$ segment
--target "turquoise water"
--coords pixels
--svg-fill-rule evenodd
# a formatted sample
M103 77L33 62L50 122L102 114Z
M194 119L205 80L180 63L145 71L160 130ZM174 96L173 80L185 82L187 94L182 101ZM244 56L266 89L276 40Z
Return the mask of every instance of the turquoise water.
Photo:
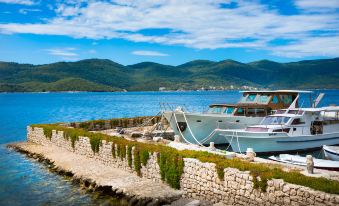
M209 103L224 103L222 102L234 103L239 99L240 95L238 91L210 91L208 92L138 92L116 93L4 93L0 94L0 205L95 205L107 203L107 202L119 204L120 203L107 197L99 197L95 194L87 194L77 186L75 186L68 180L55 174L48 172L45 166L25 157L25 156L7 149L4 145L7 143L25 140L26 130L27 125L35 123L45 123L79 121L95 119L107 119L117 117L131 117L136 116L155 115L160 111L159 102L173 102L181 104L189 105L191 110L202 111ZM339 90L328 90L322 104L326 105L330 103L339 105Z

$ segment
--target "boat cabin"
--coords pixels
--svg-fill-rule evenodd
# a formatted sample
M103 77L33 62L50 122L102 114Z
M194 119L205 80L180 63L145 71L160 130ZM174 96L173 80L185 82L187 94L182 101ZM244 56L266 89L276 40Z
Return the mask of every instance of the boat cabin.
M312 108L295 109L287 110L278 110L274 115L270 115L264 118L259 125L248 127L244 130L254 132L270 132L274 133L279 132L283 132L287 133L292 136L301 135L316 135L338 131L339 127L339 106L330 106L332 107Z
M283 90L278 90L274 91L242 91L242 96L240 100L237 104L213 104L209 106L207 113L216 114L224 114L236 116L261 117L264 117L273 113L274 110L276 110L288 108L297 97L299 93L312 93L307 91Z

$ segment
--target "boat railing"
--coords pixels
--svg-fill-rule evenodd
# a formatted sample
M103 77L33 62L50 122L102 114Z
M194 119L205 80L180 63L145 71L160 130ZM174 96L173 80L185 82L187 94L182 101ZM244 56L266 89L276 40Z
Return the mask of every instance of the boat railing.
M179 108L183 111L186 112L194 111L194 109L188 107L187 105L178 103L170 102L161 102L159 103L160 109L162 112L167 111L173 111Z

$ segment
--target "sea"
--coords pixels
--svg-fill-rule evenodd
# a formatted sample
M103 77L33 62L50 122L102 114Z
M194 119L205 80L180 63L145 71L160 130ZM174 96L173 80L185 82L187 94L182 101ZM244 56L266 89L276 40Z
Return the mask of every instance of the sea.
M89 193L82 189L78 185L74 185L71 180L50 172L45 165L16 152L6 148L6 144L14 142L26 141L26 129L27 125L39 123L72 122L99 119L105 119L125 117L146 116L156 115L161 109L162 103L170 103L178 105L184 105L189 111L204 111L212 103L236 103L241 96L240 91L187 91L183 92L103 92L99 93L89 92L40 93L0 93L0 205L45 205L124 205L119 199L102 195L98 193ZM319 93L325 93L325 96L320 106L332 104L339 105L339 90L314 90L314 97ZM301 98L300 102L304 107L308 106L309 98L305 96Z

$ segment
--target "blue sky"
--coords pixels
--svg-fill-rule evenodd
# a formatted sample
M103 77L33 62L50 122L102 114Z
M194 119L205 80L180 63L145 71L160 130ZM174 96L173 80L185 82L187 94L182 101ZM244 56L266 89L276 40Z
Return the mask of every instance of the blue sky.
M75 61L88 58L102 58L109 59L125 65L148 61L152 61L165 64L176 65L197 59L206 59L216 61L231 59L243 62L248 62L265 59L281 62L297 61L307 59L330 58L339 57L339 0L254 0L248 1L214 0L118 0L91 1L75 0L0 0L0 61L10 61L24 63L42 64L60 61Z

